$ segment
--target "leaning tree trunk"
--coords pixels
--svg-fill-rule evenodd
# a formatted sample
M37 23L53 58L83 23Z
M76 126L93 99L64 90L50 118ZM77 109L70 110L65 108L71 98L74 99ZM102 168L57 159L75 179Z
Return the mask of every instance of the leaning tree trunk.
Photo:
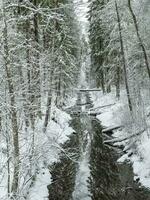
M18 134L19 134L18 128L17 117L17 113L15 100L15 96L13 82L11 71L11 69L9 57L8 40L8 35L7 30L8 30L7 26L5 13L5 9L3 7L4 26L4 30L3 34L4 38L4 55L5 69L8 86L8 90L10 98L10 100L11 108L10 106L11 112L11 119L13 135L13 139L14 157L14 168L12 186L11 191L13 196L15 197L17 195L19 183L19 138Z
M119 32L120 42L121 48L121 52L123 64L124 72L125 79L125 83L127 95L129 108L132 113L133 108L132 110L132 107L131 98L130 94L128 81L127 74L127 69L125 55L123 40L122 36L121 23L119 12L118 6L116 1L115 0L115 5L117 17Z
M139 43L141 47L143 54L145 62L145 63L147 70L147 72L150 80L150 68L148 60L148 56L146 50L146 49L143 42L140 34L138 25L137 20L131 5L131 0L128 0L128 6L133 19L134 24L138 40L139 40Z

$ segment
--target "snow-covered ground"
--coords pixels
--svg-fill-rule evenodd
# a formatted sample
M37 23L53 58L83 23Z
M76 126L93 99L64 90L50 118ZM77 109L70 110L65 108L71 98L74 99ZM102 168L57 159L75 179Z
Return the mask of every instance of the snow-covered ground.
M61 149L60 144L62 144L68 140L68 136L75 131L69 126L69 122L72 118L66 113L62 111L55 107L53 107L53 114L52 118L56 119L55 120L51 120L48 126L47 130L48 131L44 134L41 129L41 134L37 136L38 143L40 144L39 149L44 150L41 152L45 152L44 155L43 163L46 162L46 167L41 167L39 172L36 178L36 181L33 187L31 188L29 197L27 198L30 200L46 200L48 196L48 191L47 186L51 183L49 169L48 171L48 166L57 161L59 158L58 154L60 153Z
M91 94L94 105L94 109L92 109L92 112L98 112L102 113L96 116L101 121L102 125L102 126L107 127L122 126L122 128L113 131L113 137L117 140L128 137L129 137L139 131L141 131L139 126L138 128L135 124L131 122L131 116L128 110L127 100L125 91L123 90L122 89L120 101L115 96L115 91L112 91L112 93L104 95L100 92L95 92ZM141 134L133 138L131 138L121 143L124 145L124 149L127 150L125 155L124 155L117 161L120 162L128 161L132 163L133 169L135 175L135 179L140 177L140 183L144 186L150 188L150 155L149 157L150 149L150 143L149 130L150 129L146 128ZM150 120L148 114L145 121L147 124L147 128L148 126L149 128ZM147 105L145 113L149 114L149 108ZM131 156L131 152L133 153Z
M51 176L49 171L49 167L53 162L57 162L59 159L58 153L59 154L61 150L60 144L62 144L68 140L68 136L74 131L69 125L71 119L70 115L63 111L53 106L52 111L52 119L48 125L46 133L43 132L43 125L44 119L37 119L34 132L34 153L31 161L30 158L32 142L32 137L33 133L30 129L26 131L22 130L20 138L20 155L21 161L20 170L22 174L21 176L19 192L18 195L20 196L19 199L24 199L25 196L29 200L46 200L48 196L48 191L47 187L51 182ZM6 150L6 146L4 141L0 148L0 159L1 157L0 169L2 169L0 172L0 200L4 200L8 199L7 194L7 181L8 177L7 168L2 166L6 166L7 161ZM34 180L31 187L32 180L31 175L35 175ZM32 169L30 169L30 162L32 162ZM12 176L12 171L10 173Z
M110 93L110 94L103 95L101 91L99 92L92 92L92 100L94 104L94 108L93 106L92 111L99 112L100 110L101 114L96 117L102 122L102 125L107 127L109 126L120 125L121 123L121 114L120 110L123 109L124 103L123 99L127 99L126 98L123 92L123 95L125 98L122 97L121 100L118 101L115 96L114 93Z

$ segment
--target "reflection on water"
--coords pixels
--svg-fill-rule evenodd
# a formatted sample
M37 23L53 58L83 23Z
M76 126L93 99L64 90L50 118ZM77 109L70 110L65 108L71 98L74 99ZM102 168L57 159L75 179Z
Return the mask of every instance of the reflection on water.
M116 162L120 156L120 151L114 148L104 145L102 141L106 139L102 132L102 127L99 121L94 117L88 115L85 111L92 107L92 103L90 97L88 93L86 93L85 96L79 94L78 97L77 104L73 109L77 112L73 112L72 116L72 120L70 126L76 131L70 137L70 138L62 147L63 150L60 156L60 160L58 163L54 163L50 168L50 170L52 177L52 184L48 186L49 192L49 199L52 200L150 200L150 193L147 189L143 187L136 181L134 181L134 176L132 168L130 164L126 163L121 164ZM87 102L83 113L80 106L83 102L82 100Z
M118 150L103 144L104 136L103 134L102 136L102 128L100 123L95 119L91 119L92 123L93 131L93 139L91 143L91 151L90 162L91 176L89 179L89 188L91 192L92 200L145 200L149 200L150 198L150 193L147 188L141 187L141 186L138 182L134 181L134 176L132 168L130 164L126 163L121 164L117 163L117 159L118 159L120 155Z

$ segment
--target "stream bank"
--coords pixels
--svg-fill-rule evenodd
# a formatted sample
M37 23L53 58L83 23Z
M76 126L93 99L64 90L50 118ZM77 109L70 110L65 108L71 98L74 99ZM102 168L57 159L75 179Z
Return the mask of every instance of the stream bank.
M64 150L61 154L59 163L55 163L50 170L52 175L52 183L49 187L49 199L52 200L101 200L115 200L113 199L122 200L150 200L150 194L149 190L141 186L138 180L134 180L134 175L132 167L130 163L126 162L122 163L118 163L117 161L123 153L121 149L110 146L104 144L104 141L108 136L102 133L103 128L100 122L96 117L88 115L87 111L92 105L92 103L89 94L85 94L84 98L79 95L79 97L77 101L77 105L73 108L74 112L71 113L72 118L70 126L76 131L71 135L70 139L62 146ZM86 105L84 105L84 109L78 105L82 103L81 99L86 101ZM111 134L109 132L109 138Z

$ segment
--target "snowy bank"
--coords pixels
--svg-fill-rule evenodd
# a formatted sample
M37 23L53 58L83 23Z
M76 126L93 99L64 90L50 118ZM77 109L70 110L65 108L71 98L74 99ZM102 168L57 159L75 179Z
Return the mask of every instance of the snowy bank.
M110 127L121 126L121 128L113 131L113 137L116 141L124 138L129 137L129 139L122 142L117 143L117 142L114 144L119 145L121 144L125 146L124 147L125 155L122 156L118 161L118 162L122 162L126 161L132 163L133 169L135 175L135 179L139 178L142 185L148 188L150 188L150 158L149 154L150 150L150 146L149 129L147 128L142 131L141 131L140 127L135 124L131 122L131 118L130 114L128 110L127 100L125 91L122 91L120 100L118 100L115 96L115 90L111 93L103 95L102 92L96 92L91 94L94 105L94 110L101 113L100 115L97 115L98 120L100 120L102 124L102 126L106 128ZM146 120L149 128L150 123L149 114L148 116L149 110L149 108L146 104L146 111L147 115ZM130 136L136 133L138 133L138 131L142 133L141 134L136 136L137 137L130 138Z
M59 159L58 153L59 154L61 150L60 145L64 143L68 140L68 136L74 131L69 125L69 123L71 119L70 115L69 115L63 111L62 111L55 107L53 107L52 114L53 112L52 119L54 120L51 120L48 126L47 131L45 134L42 131L42 126L39 127L38 130L41 134L37 134L37 135L36 139L39 145L38 150L42 149L42 153L44 153L44 157L40 160L45 166L44 166L40 169L35 182L34 186L31 188L29 197L27 198L30 200L46 200L48 196L48 191L47 186L51 183L50 174L48 168L53 162L57 162Z
M47 130L44 134L43 130L44 118L36 120L34 132L30 127L26 131L24 127L20 130L20 158L21 162L20 167L20 181L19 179L20 185L18 195L19 199L38 200L48 200L48 191L47 187L51 182L51 176L49 171L49 167L53 162L57 162L59 159L59 154L61 150L61 144L65 143L68 139L68 136L74 131L69 125L71 119L70 115L54 106L53 105L52 111L51 120L48 125ZM0 148L0 156L1 160L0 169L1 169L0 174L0 200L6 200L10 198L7 195L8 174L6 164L8 159L6 151L7 149L6 142L2 140L2 144ZM11 171L10 178L12 178L12 169ZM34 135L34 140L32 139Z

